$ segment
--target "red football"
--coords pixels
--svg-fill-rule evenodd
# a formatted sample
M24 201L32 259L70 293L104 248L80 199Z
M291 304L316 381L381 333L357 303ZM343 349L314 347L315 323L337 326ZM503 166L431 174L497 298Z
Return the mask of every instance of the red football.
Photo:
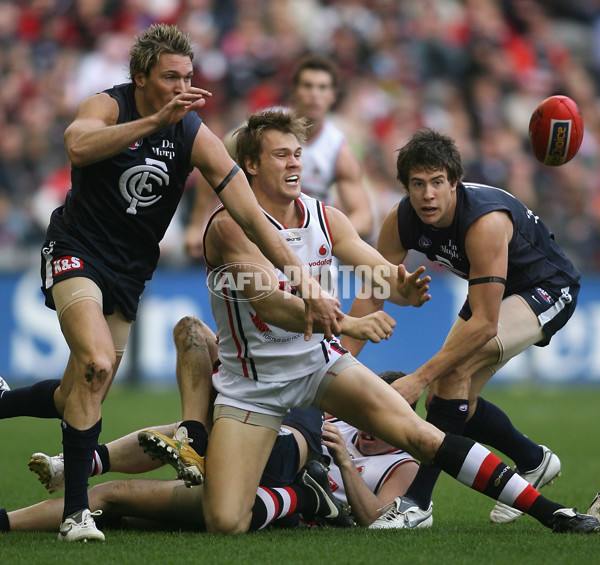
M537 160L544 164L551 166L557 166L565 164L575 156L582 143L584 128L583 120L579 109L576 104L571 98L561 95L556 95L548 98L541 103L532 114L529 125L529 137L532 150Z

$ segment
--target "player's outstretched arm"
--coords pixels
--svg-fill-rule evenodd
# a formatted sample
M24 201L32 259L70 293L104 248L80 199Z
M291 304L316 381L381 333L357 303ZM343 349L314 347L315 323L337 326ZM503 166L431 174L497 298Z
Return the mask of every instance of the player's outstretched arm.
M428 292L429 288L430 276L424 276L425 267L420 267L412 273L406 271L404 266L395 264L389 261L377 250L362 240L348 219L339 211L334 208L327 207L327 217L334 241L333 254L345 265L353 267L356 276L364 280L366 285L360 295L371 292L378 298L389 301L402 306L410 306L420 307L431 298Z
M117 124L119 109L117 101L106 93L95 94L83 100L78 109L75 119L66 129L64 135L64 142L68 157L75 167L83 167L117 155L134 142L170 124L181 120L187 112L198 109L204 105L206 96L211 96L210 92L197 88L191 88L172 99L157 113L124 123Z
M504 212L492 212L481 217L468 229L465 246L471 265L469 278L473 280L491 278L481 284L469 285L468 300L473 315L458 330L450 335L436 354L413 373L395 382L392 386L405 397L409 403L415 402L429 385L467 361L472 364L481 361L487 364L497 359L497 350L494 345L491 355L495 359L486 359L489 354L484 347L497 333L500 308L505 288L502 282L506 279L508 264L508 244L512 235L512 223Z
M252 301L252 305L261 321L292 332L302 333L304 329L304 302L294 292L293 288L281 290L276 271L255 244L250 241L230 216L223 212L216 215L209 226L206 236L206 257L209 264L216 265L227 265L237 289L242 291L245 299ZM344 317L341 321L341 331L355 336L360 339L368 339L377 342L390 336L395 322L387 313L379 312L362 319ZM314 327L315 331L323 332L323 326L317 321Z

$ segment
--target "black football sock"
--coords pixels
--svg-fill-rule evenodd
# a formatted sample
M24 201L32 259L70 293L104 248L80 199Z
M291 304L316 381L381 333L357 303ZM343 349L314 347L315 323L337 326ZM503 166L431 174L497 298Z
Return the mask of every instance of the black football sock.
M531 516L547 527L552 527L552 513L564 506L544 497L519 475L487 448L467 437L447 434L435 455L433 462L452 477L469 487Z
M464 435L480 443L493 447L514 461L520 472L530 471L538 467L543 459L543 452L542 448L514 427L509 418L500 408L483 398L478 397L475 411L472 417L467 423L464 431Z
M269 525L275 520L286 517L293 514L304 513L314 515L318 506L318 501L315 494L310 488L303 485L291 485L291 486L275 488L259 487L257 493L252 511L252 518L249 530L259 530Z
M9 532L10 530L10 524L6 509L2 508L0 508L0 532Z
M427 421L434 425L442 431L462 436L468 414L468 399L443 399L437 396L433 396L429 405L427 417ZM421 463L418 472L405 495L418 504L421 509L426 510L429 506L434 488L441 471L440 467Z
M183 428L187 429L187 436L192 440L191 445L193 448L199 455L204 456L206 452L208 440L208 433L205 427L201 422L194 420L184 420L179 424L178 429Z
M435 455L433 463L460 482L469 487L532 516L546 526L551 528L553 512L565 507L542 496L537 490L502 461L496 455L480 444L467 437L447 434Z
M88 430L78 430L69 425L64 419L62 423L65 483L65 499L63 515L63 521L70 515L89 506L87 493L88 481L94 451L98 443L98 439L102 425L101 419Z
M14 389L5 392L0 398L0 419L24 416L42 418L61 418L55 406L53 396L56 389L60 384L60 379L52 379L38 382L33 385Z

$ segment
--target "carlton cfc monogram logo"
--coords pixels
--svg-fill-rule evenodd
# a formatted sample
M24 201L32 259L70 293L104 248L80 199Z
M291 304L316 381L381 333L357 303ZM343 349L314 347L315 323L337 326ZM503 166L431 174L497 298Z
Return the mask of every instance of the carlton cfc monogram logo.
M122 195L129 205L125 213L133 215L137 214L137 208L151 206L161 199L162 195L156 193L158 188L168 185L169 181L169 176L167 172L167 167L164 162L149 158L145 158L146 164L133 167L124 172L119 179L119 188Z

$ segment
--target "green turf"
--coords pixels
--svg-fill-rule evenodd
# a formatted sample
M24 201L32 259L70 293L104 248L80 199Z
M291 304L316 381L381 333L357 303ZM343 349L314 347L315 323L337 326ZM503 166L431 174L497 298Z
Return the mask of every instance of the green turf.
M462 564L481 563L485 564L596 563L600 561L600 536L554 535L526 515L511 525L492 525L487 518L493 502L443 475L434 492L434 527L427 531L370 531L365 529L305 531L271 531L231 537L214 536L209 534L108 531L105 544L59 544L54 533L12 533L0 536L0 563L39 563L43 565L74 563L164 564L169 563L186 564L259 563L263 564L360 563ZM536 440L552 447L562 458L562 477L542 492L549 497L585 511L600 485L600 388L553 389L546 385L537 388L492 388L485 395L505 408L515 423ZM60 452L60 434L58 422L20 418L0 422L0 505L11 509L36 502L46 497L46 492L26 466L30 454L37 450ZM180 408L178 396L174 390L152 392L114 387L103 407L105 441L137 428L177 419ZM172 478L171 468L155 471L150 475L159 478Z

